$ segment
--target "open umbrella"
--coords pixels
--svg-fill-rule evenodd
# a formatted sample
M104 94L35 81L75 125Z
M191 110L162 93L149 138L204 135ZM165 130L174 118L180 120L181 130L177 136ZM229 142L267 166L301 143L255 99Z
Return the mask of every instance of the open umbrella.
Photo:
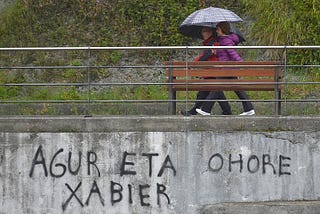
M202 40L201 30L204 26L205 27L215 28L217 23L224 21L231 22L239 22L243 21L240 17L233 12L229 10L220 8L213 7L209 7L204 9L198 10L189 15L183 22L179 27L179 31L183 34L187 36L190 36L194 38L201 38ZM239 38L240 36L240 41L245 41L245 40L242 34L232 25L231 26L231 31L238 34Z

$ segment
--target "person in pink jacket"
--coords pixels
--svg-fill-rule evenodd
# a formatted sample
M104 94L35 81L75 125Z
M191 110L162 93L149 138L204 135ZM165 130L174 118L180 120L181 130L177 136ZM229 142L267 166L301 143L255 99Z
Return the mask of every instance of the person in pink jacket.
M217 30L216 30L219 37L219 45L222 46L236 46L239 42L239 38L237 34L231 32L230 26L229 22L221 22L217 24ZM235 49L218 49L217 52L217 56L219 61L243 61L243 60L240 56ZM215 102L207 101L201 106L202 107L195 110L200 114L205 115L209 115L211 111L214 104L214 103ZM244 112L239 115L255 115L254 107L250 101L242 101ZM249 100L249 97L245 91L234 91L241 100ZM206 100L211 100L216 97L216 93L217 92L213 91L207 96Z

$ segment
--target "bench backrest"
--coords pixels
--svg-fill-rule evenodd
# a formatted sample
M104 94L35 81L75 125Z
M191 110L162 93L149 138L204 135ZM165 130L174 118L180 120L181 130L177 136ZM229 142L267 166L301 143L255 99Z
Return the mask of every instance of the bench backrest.
M172 84L170 88L176 91L191 90L262 90L266 91L270 90L280 90L281 75L281 63L277 61L258 61L230 62L208 61L193 62L179 61L174 62L164 62L167 67L166 74L168 78L168 82Z

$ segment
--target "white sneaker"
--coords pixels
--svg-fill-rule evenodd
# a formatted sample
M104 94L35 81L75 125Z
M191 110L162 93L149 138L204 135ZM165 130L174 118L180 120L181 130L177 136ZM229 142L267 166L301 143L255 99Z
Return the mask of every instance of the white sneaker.
M200 109L196 109L196 112L202 115L203 115L207 116L211 114Z
M255 111L253 110L249 110L251 111L244 112L240 114L240 116L244 116L255 115Z

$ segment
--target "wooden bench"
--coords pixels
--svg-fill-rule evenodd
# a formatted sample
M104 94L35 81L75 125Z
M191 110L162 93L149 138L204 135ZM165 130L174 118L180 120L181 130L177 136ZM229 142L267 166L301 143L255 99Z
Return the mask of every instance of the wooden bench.
M275 105L275 114L280 116L281 112L281 71L282 66L280 62L274 61L255 61L233 62L203 61L194 62L178 61L171 62L165 62L166 72L167 80L168 78L169 104L168 108L170 114L176 114L176 91L211 91L215 90L232 91L242 90L245 91L274 91Z

